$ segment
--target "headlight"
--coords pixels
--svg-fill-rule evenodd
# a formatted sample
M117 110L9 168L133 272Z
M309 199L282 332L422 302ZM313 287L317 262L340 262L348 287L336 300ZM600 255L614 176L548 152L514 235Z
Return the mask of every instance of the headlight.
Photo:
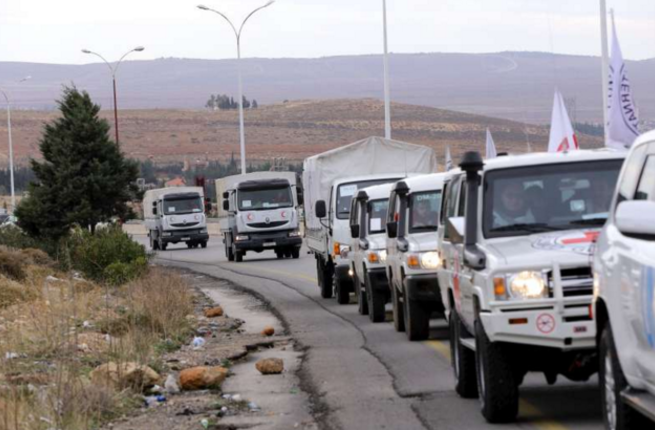
M300 237L300 232L296 230L297 231L293 231L289 232L289 237Z
M237 235L235 239L237 241L245 241L249 239L248 235Z
M546 283L543 274L539 272L528 271L524 271L509 277L509 287L512 297L516 299L533 299L544 298L547 293Z
M367 252L367 259L369 263L374 264L381 264L385 262L386 260L387 255L386 250L380 250L378 251L371 251Z
M205 228L204 228L200 230L201 235L202 234L205 234L209 231Z
M425 253L413 254L408 254L406 257L406 261L409 268L416 269L420 269L435 270L441 267L441 261L440 256L438 252L423 252Z

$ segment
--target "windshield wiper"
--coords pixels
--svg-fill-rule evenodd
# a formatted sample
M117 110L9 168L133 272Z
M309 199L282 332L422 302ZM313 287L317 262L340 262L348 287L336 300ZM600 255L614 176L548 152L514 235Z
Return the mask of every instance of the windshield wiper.
M560 227L556 227L543 223L522 223L520 224L514 224L496 228L491 229L490 232L503 232L524 231L533 233L562 230Z
M589 219L584 219L571 221L570 223L576 225L590 225L603 226L607 220L607 218L591 218Z

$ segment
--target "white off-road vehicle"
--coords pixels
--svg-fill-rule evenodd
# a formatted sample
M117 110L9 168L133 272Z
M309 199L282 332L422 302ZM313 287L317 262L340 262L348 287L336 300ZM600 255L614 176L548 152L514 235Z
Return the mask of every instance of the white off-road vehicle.
M386 300L380 300L380 296L387 296L389 291L385 267L386 255L386 217L390 193L393 183L361 189L353 199L350 217L350 225L352 240L352 260L353 283L359 306L359 313L363 315L368 314L371 322L380 322L385 320L385 306Z
M398 331L405 331L410 341L428 339L430 317L434 311L443 313L444 308L438 282L437 271L441 263L437 249L437 232L444 180L449 174L439 173L408 178L395 184L391 193L387 218L387 256L386 265L390 288L383 296L382 292L373 300L386 301L390 294L393 306L394 327Z
M490 423L513 421L518 413L519 387L528 371L543 372L549 384L554 384L559 374L573 381L586 381L597 371L596 328L591 310L593 286L591 267L591 249L600 229L606 220L612 194L625 154L607 150L561 152L499 157L485 163L478 152L466 153L460 166L462 172L447 182L442 212L447 229L441 237L442 279L447 279L447 288L442 289L449 314L452 360L458 393L465 397L479 396L483 415Z
M597 241L594 261L595 311L600 361L600 385L606 429L621 430L655 428L655 131L642 136L634 145L625 162L607 222Z

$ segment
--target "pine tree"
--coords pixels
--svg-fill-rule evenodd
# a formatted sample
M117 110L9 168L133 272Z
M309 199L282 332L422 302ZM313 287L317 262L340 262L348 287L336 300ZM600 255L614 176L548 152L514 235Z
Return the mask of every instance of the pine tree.
M40 143L40 148L44 161L32 160L31 165L37 180L30 184L28 197L24 198L16 210L19 226L32 236L57 240L67 235L73 225L78 225L93 232L97 223L110 221L114 216L124 220L134 214L126 204L137 192L136 181L138 174L138 167L136 162L125 159L118 145L109 138L110 127L107 121L98 117L100 107L92 102L88 93L65 87L62 98L58 103L62 116L46 125Z
M257 109L258 107L258 101L257 103L256 99L253 99L252 105L252 109Z

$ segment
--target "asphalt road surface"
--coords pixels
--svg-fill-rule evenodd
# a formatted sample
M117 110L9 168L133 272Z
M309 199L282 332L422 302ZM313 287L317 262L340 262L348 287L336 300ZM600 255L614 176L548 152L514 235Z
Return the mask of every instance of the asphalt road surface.
M488 425L480 414L478 400L461 399L454 391L454 380L450 364L447 326L444 321L433 320L430 341L409 342L403 333L395 332L391 323L372 324L367 317L359 315L355 304L339 306L334 299L321 299L316 281L315 259L303 249L300 260L277 260L273 252L249 253L242 263L229 263L225 257L221 240L213 236L207 249L188 250L184 245L169 246L168 250L157 252L157 262L187 268L197 272L228 280L262 296L282 315L292 334L307 350L302 375L309 384L306 388L314 393L320 421L335 429L411 429L468 430L497 428L554 430L575 429L602 429L599 391L595 378L586 383L569 383L562 377L555 386L548 386L542 374L529 374L522 388L519 417L516 423L505 425ZM146 237L136 237L139 242L146 244Z

